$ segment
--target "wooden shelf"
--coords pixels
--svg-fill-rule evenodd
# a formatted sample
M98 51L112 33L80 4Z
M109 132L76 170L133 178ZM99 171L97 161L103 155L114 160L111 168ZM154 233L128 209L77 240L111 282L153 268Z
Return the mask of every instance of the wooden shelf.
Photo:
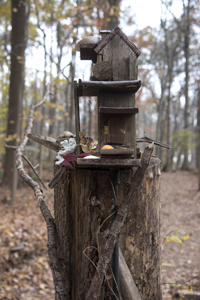
M128 107L100 107L99 110L100 113L109 114L137 114L139 112L138 108Z
M129 157L133 155L134 154L134 150L132 149L101 149L100 152L101 156L106 156L104 155L109 156L129 156Z
M77 160L77 164L78 168L94 168L107 169L114 168L123 169L127 169L135 167L140 167L141 165L141 160L139 159L127 158L121 159L113 158L106 158L94 159L90 159L78 158Z
M141 159L127 158L102 158L102 157L99 159L90 159L78 158L77 161L77 167L79 168L92 169L110 169L114 168L121 169L130 169L134 167L141 167ZM150 166L152 166L161 161L156 157L151 157L151 159L149 165Z
M119 81L85 81L79 80L78 87L78 96L98 96L101 90L121 92L129 92L136 93L140 87L141 85L141 81L137 80Z

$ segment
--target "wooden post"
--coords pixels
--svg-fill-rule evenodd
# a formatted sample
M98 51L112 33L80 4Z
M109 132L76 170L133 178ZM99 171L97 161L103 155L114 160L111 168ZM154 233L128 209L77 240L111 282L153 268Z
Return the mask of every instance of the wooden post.
M89 289L91 281L96 270L95 265L98 260L96 234L99 227L107 217L111 214L113 206L112 189L108 170L97 170L75 169L77 170L67 171L55 188L55 221L58 234L58 251L63 267L63 276L69 299L74 300L80 300L84 299ZM132 199L132 207L128 214L127 221L120 235L120 247L139 292L142 299L151 299L158 300L162 299L160 282L161 278L160 267L160 217L159 213L160 205L159 193L160 183L160 161L157 159L151 159L151 165L149 166L141 186L138 191L136 196ZM126 197L130 184L134 179L134 170L125 170L121 172L121 182L119 186L119 204ZM111 293L106 281L101 290L101 295L98 299L110 299ZM106 229L111 223L112 216L103 224L102 231ZM112 287L112 278L110 284Z

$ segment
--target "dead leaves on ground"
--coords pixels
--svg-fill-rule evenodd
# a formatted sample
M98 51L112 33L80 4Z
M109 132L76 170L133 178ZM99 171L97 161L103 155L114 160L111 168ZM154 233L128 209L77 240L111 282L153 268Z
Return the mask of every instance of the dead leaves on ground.
M47 241L46 226L42 216L30 188L24 188L17 191L16 204L12 208L9 204L10 191L0 188L0 208L1 212L0 225L0 299L5 300L9 299L16 300L21 300L54 299L54 289L52 276L48 261L47 246ZM52 207L53 201L53 196L50 190L47 201Z

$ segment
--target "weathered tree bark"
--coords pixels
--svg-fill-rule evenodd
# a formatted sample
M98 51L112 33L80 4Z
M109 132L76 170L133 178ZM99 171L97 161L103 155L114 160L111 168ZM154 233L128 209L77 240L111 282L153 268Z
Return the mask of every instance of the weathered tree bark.
M109 170L98 170L76 169L65 173L55 188L55 220L58 236L58 252L60 257L63 262L63 276L65 279L65 285L68 297L72 300L85 299L87 293L96 269L95 265L98 260L97 241L96 236L99 228L103 221L111 215L114 202L112 198L112 188L109 176ZM160 160L152 158L141 185L132 200L131 209L128 213L127 221L122 230L120 236L120 246L128 266L135 282L138 288L142 299L161 299L160 272L160 236L159 229L160 221L159 212L160 208L159 193L160 171ZM130 184L134 179L135 170L121 170L121 182L119 186L119 204L124 200L130 191ZM110 299L112 294L106 282L102 285L101 296L97 299ZM111 217L102 225L101 232L111 226ZM110 278L109 283L112 287L112 278Z
M157 163L155 163L148 168L143 181L142 185L139 189L136 196L133 200L131 209L128 214L127 218L127 222L120 235L120 247L123 254L129 267L134 280L139 290L142 299L162 299L161 288L161 276L160 272L161 260L160 235L160 197L159 193L160 185L160 164L156 158ZM122 189L121 194L125 193Z

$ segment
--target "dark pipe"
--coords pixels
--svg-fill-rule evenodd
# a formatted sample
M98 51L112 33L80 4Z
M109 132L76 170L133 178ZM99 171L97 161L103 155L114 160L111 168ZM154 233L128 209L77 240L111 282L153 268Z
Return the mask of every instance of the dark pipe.
M113 300L118 300L119 298L119 291L118 293L119 287L119 242L118 239L115 245L113 254L112 259L112 267L113 273L115 280L113 278L113 290L115 294L114 296L113 294ZM118 185L120 182L120 169L114 169L110 171L111 179L113 184L114 190L113 197L115 202L115 197L117 202L118 202ZM115 205L113 209L113 213L115 211L112 218L114 222L114 220L117 213L118 205L118 203L115 203ZM115 196L114 194L115 192Z

